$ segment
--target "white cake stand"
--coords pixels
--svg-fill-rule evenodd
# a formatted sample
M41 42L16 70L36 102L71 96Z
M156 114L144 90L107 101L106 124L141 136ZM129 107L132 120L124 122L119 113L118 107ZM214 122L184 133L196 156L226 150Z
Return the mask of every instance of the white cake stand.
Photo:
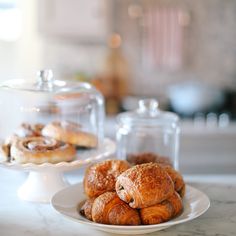
M65 179L63 175L64 172L71 171L85 166L90 163L107 157L115 152L116 148L115 143L111 140L106 138L103 143L99 148L91 150L79 150L76 160L69 162L61 162L56 164L46 163L38 165L30 163L24 164L19 164L11 162L0 162L0 166L11 169L22 171L29 171L29 175L25 182L18 190L18 196L22 199L28 201L36 202L49 203L53 195L58 191L69 185L69 184Z

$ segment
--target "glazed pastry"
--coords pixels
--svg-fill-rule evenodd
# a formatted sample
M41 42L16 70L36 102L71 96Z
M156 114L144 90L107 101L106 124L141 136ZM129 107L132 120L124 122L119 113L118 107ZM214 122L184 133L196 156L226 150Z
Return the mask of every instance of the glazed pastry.
M174 183L175 189L175 191L179 193L182 198L184 196L185 188L185 183L181 174L173 168L170 166L163 166L163 167L168 174L171 178Z
M15 134L19 137L28 137L41 136L41 132L44 126L43 124L38 123L36 124L22 123L20 127L15 131Z
M148 163L146 164L137 165L127 170L120 175L117 179L116 186L116 190L119 197L124 201L128 203L131 207L136 208L142 208L151 206L157 204L170 197L174 192L174 186L173 182L170 177L167 173L162 166L156 163Z
M115 189L115 184L118 176L130 167L130 166L127 161L119 160L105 160L105 161L98 163L92 165L92 166L88 167L85 173L84 180L84 190L86 194L89 198L96 197L107 191L114 191Z
M84 216L89 220L92 220L92 206L95 199L96 198L90 198L92 199L87 199L85 202L82 206L80 210L80 213Z
M90 148L93 148L97 146L98 142L97 137L94 135L90 133L82 131L81 126L75 123L64 121L62 122L53 122L47 125L43 128L42 133L45 136L53 138L59 141L60 141L78 146Z
M183 208L182 200L181 199L177 192L173 192L175 193L169 198L158 204L148 207L140 209L140 215L142 223L143 224L147 225L152 224L157 224L168 221L174 217L180 214Z
M76 151L74 146L60 142L50 138L42 137L33 137L19 138L12 144L10 152L11 152L11 157L14 162L21 163L30 163L41 164L46 162L55 163L66 161L72 161L76 155Z
M95 200L92 207L92 219L94 222L106 224L119 225L137 225L141 224L139 214L137 210L132 208L127 204L120 199L117 195L116 192L106 192L101 195L95 199Z

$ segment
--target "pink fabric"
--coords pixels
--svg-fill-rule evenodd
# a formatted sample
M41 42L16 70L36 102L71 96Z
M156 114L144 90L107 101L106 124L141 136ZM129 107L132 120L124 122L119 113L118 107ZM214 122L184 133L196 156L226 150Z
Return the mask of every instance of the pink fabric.
M143 48L144 64L149 67L154 67L172 69L177 69L181 67L182 63L182 54L183 32L183 26L180 25L179 21L181 10L174 8L148 8L144 16L144 20L146 24L146 29Z

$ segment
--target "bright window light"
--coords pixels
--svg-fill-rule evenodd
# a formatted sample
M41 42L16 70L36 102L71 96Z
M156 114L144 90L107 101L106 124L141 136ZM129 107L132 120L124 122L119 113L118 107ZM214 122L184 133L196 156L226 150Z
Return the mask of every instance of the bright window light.
M15 41L19 39L21 33L22 21L22 16L21 11L16 5L15 1L13 0L0 0L0 41L5 41L10 42Z

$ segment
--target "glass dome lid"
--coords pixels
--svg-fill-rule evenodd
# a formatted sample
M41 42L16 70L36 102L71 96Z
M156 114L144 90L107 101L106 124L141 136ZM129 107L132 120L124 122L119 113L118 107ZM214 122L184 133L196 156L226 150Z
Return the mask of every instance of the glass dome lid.
M94 137L94 147L97 147L104 142L104 119L105 115L104 110L104 99L101 93L94 87L88 83L72 81L68 81L58 80L53 78L53 72L50 70L43 70L38 72L38 79L32 80L17 79L15 80L7 80L0 84L0 108L6 112L0 114L0 121L7 120L8 124L6 127L1 121L0 124L0 128L1 130L0 139L5 141L7 137L16 134L19 136L18 131L27 126L30 129L36 125L40 124L42 127L46 127L50 125L56 126L61 126L63 131L67 132L70 129L76 133L76 139L80 140L79 133L86 134ZM76 146L83 146L85 145L80 143Z
M174 127L178 124L179 118L175 113L162 111L158 107L158 101L154 99L143 99L139 101L139 106L136 110L122 113L118 115L117 120L119 124L131 126L145 125L156 126L169 126Z
M36 80L32 80L16 79L4 81L4 82L0 84L0 88L17 90L34 92L51 93L69 93L74 91L78 92L78 90L82 92L88 91L97 92L99 92L94 89L94 87L89 84L90 83L68 81L58 80L54 79L52 70L48 69L49 70L42 70L37 73L38 79Z

